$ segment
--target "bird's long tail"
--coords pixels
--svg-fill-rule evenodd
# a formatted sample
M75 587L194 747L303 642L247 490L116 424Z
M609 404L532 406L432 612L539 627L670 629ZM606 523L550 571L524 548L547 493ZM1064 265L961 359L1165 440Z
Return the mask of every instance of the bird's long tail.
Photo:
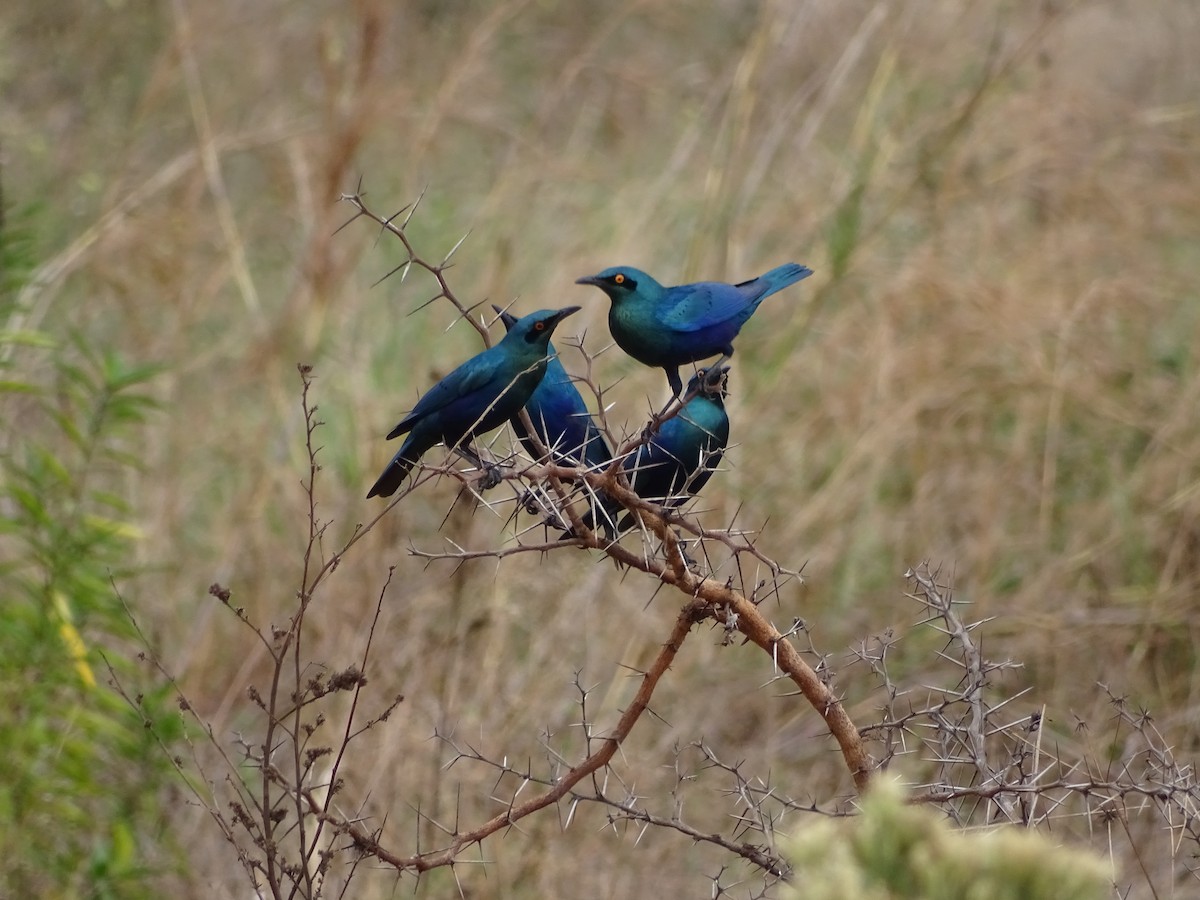
M388 497L395 493L415 463L415 460L409 458L407 454L410 449L406 443L393 458L367 494L368 499L375 496Z
M794 263L789 263L777 267L762 275L754 281L766 287L760 295L760 299L770 295L813 274L813 270L806 266Z

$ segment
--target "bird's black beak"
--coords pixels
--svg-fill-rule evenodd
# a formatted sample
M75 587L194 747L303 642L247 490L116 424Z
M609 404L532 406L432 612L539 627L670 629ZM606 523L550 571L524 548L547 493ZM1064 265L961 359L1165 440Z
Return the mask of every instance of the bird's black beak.
M548 324L556 325L567 317L581 310L581 306L570 306L560 310L549 320Z
M602 280L597 276L587 276L579 278L575 282L576 284L585 285L591 285L599 287L602 286Z

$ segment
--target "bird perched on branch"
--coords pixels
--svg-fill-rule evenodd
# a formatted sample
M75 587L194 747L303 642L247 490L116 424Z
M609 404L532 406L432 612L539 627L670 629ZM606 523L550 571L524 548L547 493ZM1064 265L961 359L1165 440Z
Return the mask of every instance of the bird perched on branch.
M643 499L670 508L679 506L702 489L721 460L729 439L729 419L723 402L727 393L728 365L701 368L690 381L685 394L687 401L678 414L662 423L646 443L639 446L622 461L622 468L633 491ZM583 519L589 527L595 527L596 519L608 532L622 506L605 494L599 508ZM632 512L621 518L618 533L627 530L634 522Z
M524 406L528 413L537 437L550 452L552 461L568 466L583 466L595 469L603 467L611 461L611 452L590 414L575 384L559 360L553 344L548 344L549 356L545 375ZM533 459L540 458L537 448L518 415L514 415L511 424L522 444ZM493 306L507 330L511 330L519 321L506 311Z
M470 444L473 438L497 427L516 414L527 402L546 372L550 336L559 322L580 309L575 306L557 310L542 310L518 319L500 342L469 359L442 379L422 396L414 408L387 436L389 440L405 433L409 436L366 496L391 496L424 453L439 443L444 443L483 468L485 464Z
M811 275L812 269L790 262L773 269L757 278L734 285L721 282L705 282L665 287L644 272L630 267L611 267L595 275L578 279L576 283L597 286L607 294L611 302L608 320L613 339L628 354L645 365L664 368L674 398L683 391L678 367L720 354L727 358L733 355L733 340L764 298Z

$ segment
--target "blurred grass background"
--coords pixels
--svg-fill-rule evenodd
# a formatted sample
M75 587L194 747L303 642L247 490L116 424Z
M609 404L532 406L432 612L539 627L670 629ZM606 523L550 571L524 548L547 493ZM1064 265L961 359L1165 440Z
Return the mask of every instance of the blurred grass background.
M1180 753L1197 746L1200 543L1200 68L1200 9L1193 3L720 2L700 9L657 1L579 5L556 2L64 3L11 5L0 27L0 144L8 228L25 228L38 267L7 302L3 328L85 343L132 365L162 365L147 387L159 407L135 438L137 463L108 478L142 537L130 547L122 593L217 734L236 732L252 714L244 692L268 661L206 587L217 580L261 623L284 618L294 601L307 510L297 362L313 363L323 428L318 494L333 548L379 509L361 497L394 448L381 439L422 390L479 347L444 301L409 315L436 290L419 272L373 284L404 256L363 221L334 234L351 210L334 202L362 179L371 204L388 213L425 194L409 230L421 253L436 260L470 230L448 276L459 297L532 308L583 303L569 323L593 353L608 344L603 296L572 281L614 263L638 265L668 284L704 278L742 280L791 259L816 268L813 279L765 304L741 336L731 378L734 451L704 494L705 523L767 524L759 546L786 566L805 566L807 583L781 595L776 618L805 617L818 647L844 661L844 648L889 626L906 635L915 623L900 574L923 558L945 563L976 617L990 616L985 651L1026 662L1023 678L1065 742L1077 740L1075 715L1104 732L1103 681L1150 709ZM356 549L310 615L312 655L333 665L353 660L389 565L397 566L371 686L408 701L363 748L355 789L398 835L413 835L413 806L446 820L494 811L489 773L454 767L430 733L451 730L493 756L540 756L541 741L579 750L573 675L595 689L588 710L604 728L634 689L622 667L645 663L676 613L673 599L583 553L558 553L538 564L421 565L406 548L497 544L503 521L458 507L438 533L455 491L444 482L410 497ZM812 711L757 687L770 675L759 656L693 640L654 704L668 724L643 722L624 758L641 794L667 793L652 773L673 760L672 746L698 738L825 805L850 789ZM722 858L673 834L613 835L598 811L566 832L549 816L483 846L489 867L460 867L457 879L482 896L576 896L695 895ZM240 871L205 813L163 788L166 826L140 834L157 866L136 884L192 896L247 896ZM616 405L610 418L633 429L662 398L663 377L607 350L596 366ZM21 395L0 395L6 453L49 432ZM22 342L7 361L22 383L54 387L48 355ZM937 645L914 635L892 675L918 685ZM865 672L840 677L852 715L865 725L877 703ZM1150 834L1144 861L1163 885L1179 878L1166 837ZM362 896L390 895L395 880L366 873ZM452 876L434 873L418 892L444 896ZM80 632L95 647L111 634L99 620Z

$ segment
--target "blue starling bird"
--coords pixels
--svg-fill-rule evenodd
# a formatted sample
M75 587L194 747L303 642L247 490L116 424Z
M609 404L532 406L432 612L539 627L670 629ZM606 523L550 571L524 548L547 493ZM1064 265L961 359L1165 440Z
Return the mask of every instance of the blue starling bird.
M724 404L729 366L721 365L700 369L690 381L685 396L689 398L678 414L662 423L649 439L623 460L622 467L633 491L643 499L671 508L679 506L702 489L721 460L729 439L729 420ZM610 498L603 498L598 516L606 524L610 524L621 506ZM633 523L633 514L626 514L620 523L619 531L626 531ZM594 527L595 513L584 518L589 527Z
M407 432L408 437L366 496L391 496L424 453L439 443L443 443L483 466L481 459L471 446L472 439L501 425L520 410L540 383L546 371L550 336L559 322L580 309L576 306L557 310L541 310L519 319L500 342L469 359L442 379L422 396L414 408L387 436L389 440Z
M552 343L547 348L550 356L545 375L525 405L537 437L550 452L554 462L567 466L584 466L594 469L604 468L611 460L611 453L573 381L559 360ZM533 459L540 457L537 448L517 415L510 422L522 444ZM517 324L516 317L493 305L507 331Z
M613 339L626 353L645 365L664 368L674 398L683 391L678 367L720 354L727 358L733 355L733 340L764 298L811 275L813 271L806 266L790 263L775 268L757 278L734 285L720 282L702 282L665 288L645 272L629 267L611 267L595 275L578 279L576 283L597 286L607 294L611 302L608 320Z

